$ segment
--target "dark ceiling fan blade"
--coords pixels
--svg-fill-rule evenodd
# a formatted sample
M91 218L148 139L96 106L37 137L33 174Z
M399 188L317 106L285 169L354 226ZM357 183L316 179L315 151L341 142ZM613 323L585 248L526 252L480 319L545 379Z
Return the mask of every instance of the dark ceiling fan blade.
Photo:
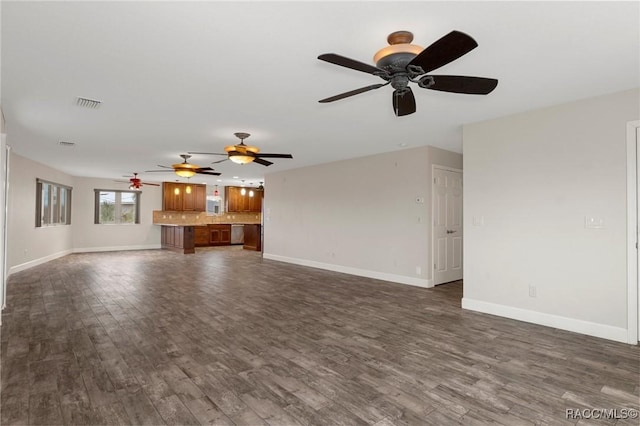
M393 93L393 108L396 116L403 116L411 114L416 111L416 107L415 98L411 89L408 86L404 92L400 92L396 89Z
M258 153L253 155L255 156L253 157L260 158L286 158L291 159L294 157L290 154L282 154L264 153Z
M213 168L209 167L202 167L195 169L195 171L198 175L199 174L216 175L217 176L222 174L218 172L215 172Z
M328 53L326 54L322 54L317 58L330 63L348 68L367 73L372 74L378 73L387 74L387 72L380 68L352 59L339 55L332 53Z
M228 154L226 153L219 153L201 152L188 152L188 154L201 155L222 155L226 156Z
M326 103L331 102L342 99L362 93L372 90L377 89L386 85L390 83L380 83L382 84L377 84L364 87L347 92L342 93L328 98L323 99L318 102L322 103Z
M426 76L421 82L428 81L427 84L420 86L428 89L449 92L468 94L478 94L485 95L491 92L497 87L498 81L497 79L479 77L465 76L437 75L430 76ZM432 84L428 80L432 78Z
M221 163L228 160L228 158L226 158L224 159L212 162L211 164L216 164Z
M254 162L265 166L269 166L273 164L272 162L255 157L253 161Z
M441 67L466 54L478 46L475 40L468 35L464 33L455 30L441 38L426 48L407 65L407 68L414 66L419 66L426 73Z
M157 167L159 167L173 170L173 167L169 166L161 165L157 165Z

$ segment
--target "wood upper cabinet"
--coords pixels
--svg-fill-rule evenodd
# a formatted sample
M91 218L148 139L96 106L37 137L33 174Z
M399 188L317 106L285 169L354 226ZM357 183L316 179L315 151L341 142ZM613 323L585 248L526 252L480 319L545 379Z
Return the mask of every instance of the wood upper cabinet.
M249 211L252 212L261 212L262 210L262 197L263 193L261 191L253 190L254 192L254 196L252 197L247 197L249 200Z
M178 211L182 210L183 200L183 192L180 186L182 184L171 182L163 182L163 206L162 210L167 211Z
M194 197L195 205L195 211L206 211L206 185L200 184L195 185Z
M167 211L206 211L206 185L200 184L188 184L176 182L163 182L163 206L162 210Z
M225 187L226 212L262 212L262 192L251 188L245 188L245 195L242 195L242 187ZM253 191L254 196L250 196L250 191Z

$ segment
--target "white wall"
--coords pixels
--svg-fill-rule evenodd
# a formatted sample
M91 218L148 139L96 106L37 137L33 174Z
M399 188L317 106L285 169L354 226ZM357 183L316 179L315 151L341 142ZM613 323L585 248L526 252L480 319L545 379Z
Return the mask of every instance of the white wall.
M435 162L452 167L461 167L461 155L429 147L421 147L270 174L265 177L264 234L264 256L268 258L402 283L421 286L431 286L431 163ZM416 203L417 196L425 199L423 204Z
M36 178L38 178L73 187L74 181L73 177L64 173L16 154L12 153L10 158L8 232L8 240L7 253L9 274L72 252L72 231L73 225L64 225L35 228Z
M160 227L152 224L153 210L158 210L162 208L162 187L148 186L143 186L140 196L140 224L122 224L104 225L94 224L94 189L126 190L128 185L124 183L118 183L113 180L75 177L72 203L73 245L74 251L95 251L160 248Z
M621 341L627 339L626 231L626 123L639 118L639 90L632 90L464 126L464 223L465 231L463 307ZM586 215L604 219L604 229L585 229ZM536 297L529 297L530 286L535 286Z
M78 177L74 177L16 154L12 152L10 161L9 220L7 255L9 273L14 273L73 252L160 248L160 228L152 224L152 212L161 208L161 187L144 187L141 196L141 223L136 225L94 225L94 189L127 189L126 183L117 183L112 180ZM35 228L36 179L38 178L73 187L72 199L71 225L61 225Z

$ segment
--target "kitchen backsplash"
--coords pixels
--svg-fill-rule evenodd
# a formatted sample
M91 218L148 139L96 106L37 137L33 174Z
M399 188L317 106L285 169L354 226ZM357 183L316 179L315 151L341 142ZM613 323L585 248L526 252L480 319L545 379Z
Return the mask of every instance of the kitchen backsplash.
M261 223L261 213L227 213L215 215L208 215L204 212L187 212L183 211L179 212L157 211L153 211L153 224L174 224L201 225L223 223L257 224Z

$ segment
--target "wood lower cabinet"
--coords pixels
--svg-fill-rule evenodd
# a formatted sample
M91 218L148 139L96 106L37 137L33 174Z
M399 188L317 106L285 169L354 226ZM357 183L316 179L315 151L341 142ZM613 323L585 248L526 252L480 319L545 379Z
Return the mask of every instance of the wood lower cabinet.
M195 234L194 238L196 247L210 246L210 235L209 230L207 225L202 226L195 226Z
M244 242L243 249L261 251L261 224L244 224Z
M161 228L161 247L164 249L168 249L184 253L185 254L190 254L195 253L194 236L194 226L169 226L163 225Z
M216 246L227 245L231 244L231 224L208 224L209 236L209 245Z

